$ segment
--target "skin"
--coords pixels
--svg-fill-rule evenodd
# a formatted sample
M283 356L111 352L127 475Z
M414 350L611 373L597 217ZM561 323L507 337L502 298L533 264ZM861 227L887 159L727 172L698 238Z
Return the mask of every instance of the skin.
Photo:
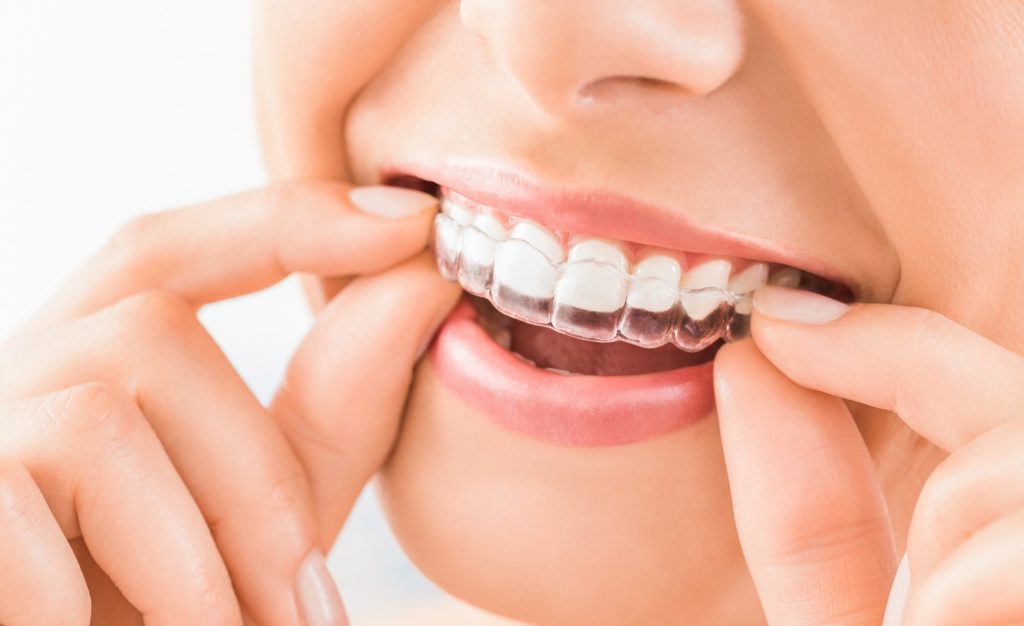
M309 1L255 4L257 98L268 170L274 180L303 179L136 221L75 276L0 353L0 460L0 551L22 567L0 567L0 623L117 623L299 623L294 583L306 555L330 545L359 490L377 470L391 523L414 562L451 593L494 613L540 624L879 624L900 554L909 549L912 579L907 624L998 624L1024 620L1024 594L1013 568L1024 558L1022 423L1024 332L1015 318L1024 297L1003 274L1022 263L1024 164L1024 8L1012 0L960 2L633 1ZM847 310L781 290L765 290L756 297L752 340L726 347L716 358L717 415L683 432L619 448L561 449L503 431L443 387L418 352L458 295L422 256L432 209L395 221L359 213L345 194L352 185L373 183L379 166L401 159L440 160L454 156L501 158L561 187L605 187L679 211L702 223L772 239L803 255L830 259L856 276L864 303ZM202 304L264 287L291 272L305 272L319 316L270 408L256 402L193 315ZM43 589L52 603L30 602Z
M990 269L1021 261L1024 88L1016 72L1024 59L1024 10L1015 2L667 2L609 2L350 2L339 5L258 3L257 51L265 152L273 176L331 176L372 183L380 167L406 160L493 159L514 164L556 187L613 189L735 232L761 235L811 257L828 258L858 278L861 300L929 308L1018 353L1024 340L1014 315L1023 295ZM448 591L492 611L535 623L753 623L773 617L746 567L726 471L729 452L716 419L676 435L617 450L557 450L502 431L462 404L423 364L419 370L400 441L383 474L382 489L394 529L417 565ZM947 452L885 408L849 403L887 505L886 548L877 546L870 596L840 622L877 624L918 495ZM845 524L835 501L820 512L837 529ZM839 587L822 594L821 604L853 592ZM813 615L774 623L825 623ZM751 532L770 532L771 525L750 523ZM657 88L627 77L657 78ZM332 284L312 288L329 299ZM933 389L934 378L914 382ZM325 75L323 65L345 69Z

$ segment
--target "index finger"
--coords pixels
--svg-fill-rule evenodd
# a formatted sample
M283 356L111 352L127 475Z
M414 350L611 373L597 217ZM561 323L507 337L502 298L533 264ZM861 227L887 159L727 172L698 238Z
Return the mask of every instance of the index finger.
M946 451L958 448L987 431L1019 416L1024 402L1024 358L931 310L896 305L857 304L850 307L810 292L771 287L755 293L752 335L762 353L791 380L805 387L894 412L914 430Z
M196 306L262 289L297 271L337 277L382 270L412 256L427 245L435 197L409 189L381 186L354 188L342 183L323 181L296 181L240 193L189 207L142 216L127 224L100 252L64 284L31 325L44 327L94 312L135 293L155 288L177 293Z

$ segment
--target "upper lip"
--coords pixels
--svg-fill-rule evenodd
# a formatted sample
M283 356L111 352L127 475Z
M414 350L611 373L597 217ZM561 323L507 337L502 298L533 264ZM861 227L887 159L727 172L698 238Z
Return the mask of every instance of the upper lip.
M553 229L696 253L736 257L791 266L843 285L850 289L856 300L863 291L863 285L852 275L825 259L795 255L778 243L697 223L678 211L640 201L608 189L565 189L541 180L535 176L497 164L475 162L467 164L448 164L442 167L421 163L403 163L382 168L378 178L385 182L398 176L411 176L440 185L474 201L508 214L533 220Z

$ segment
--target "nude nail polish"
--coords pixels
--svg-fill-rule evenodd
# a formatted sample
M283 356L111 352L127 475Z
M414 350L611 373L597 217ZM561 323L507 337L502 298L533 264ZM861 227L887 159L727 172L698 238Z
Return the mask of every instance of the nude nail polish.
M301 616L306 626L345 626L349 624L341 598L336 585L327 567L325 558L319 550L312 550L299 567L295 583L295 594Z
M828 323L840 317L850 309L849 305L816 293L797 289L774 286L765 286L754 292L752 303L755 310L763 315L781 320L816 325Z
M383 185L356 187L348 192L349 199L356 208L365 213L386 219L401 219L418 214L437 204L437 199L430 195L416 190Z
M882 626L902 626L910 583L910 575L908 559L905 554L900 563L891 588L883 620Z

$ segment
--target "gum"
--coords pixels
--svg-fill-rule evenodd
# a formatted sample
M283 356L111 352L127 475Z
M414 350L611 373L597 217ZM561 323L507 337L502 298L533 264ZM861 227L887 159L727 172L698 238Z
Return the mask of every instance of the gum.
M504 242L493 239L473 225L460 225L443 212L435 217L433 248L439 271L447 279L458 283L468 292L489 300L498 311L512 318L535 325L547 327L576 338L599 342L622 341L646 348L655 348L669 343L686 352L696 352L706 349L719 339L736 341L749 336L749 297L714 288L691 289L674 287L658 279L636 278L619 267L596 260L573 261L572 266L591 265L593 270L624 281L628 295L638 282L649 298L668 305L653 311L631 302L628 296L623 305L612 311L590 311L559 301L559 285L569 264L552 262L539 250L523 240L511 240L515 246L521 246L520 255L529 260L531 280L544 295L524 293L506 284L493 282L495 267L511 261L501 259L501 246ZM687 314L687 302L694 309L705 309L717 302L710 312L698 319ZM522 254L526 248L537 254Z

